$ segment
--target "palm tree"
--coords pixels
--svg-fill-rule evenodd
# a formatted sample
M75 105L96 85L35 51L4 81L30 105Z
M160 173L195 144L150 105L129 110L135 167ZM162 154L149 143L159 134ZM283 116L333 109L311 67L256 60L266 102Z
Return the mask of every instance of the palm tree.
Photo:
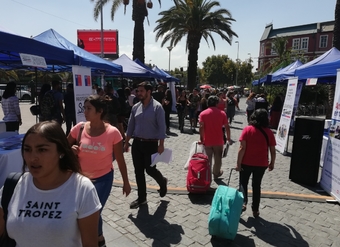
M15 70L6 70L0 69L0 79L1 77L0 81L4 80L5 81L13 81L11 80L18 81L19 79L19 78Z
M151 0L145 1L147 0L132 0L132 19L135 23L134 29L133 48L132 57L133 55L133 60L138 59L144 63L145 59L145 41L144 22L146 16L147 18L148 12L147 7L152 9L152 4ZM125 5L124 12L125 14L126 7L129 3L129 0L112 0L111 13L111 19L114 20L114 16L117 10L121 5ZM94 19L97 20L101 12L101 10L110 0L90 0L91 2L95 2L94 13ZM162 0L158 0L160 5Z
M333 47L338 48L336 49L340 50L340 0L338 0L336 1L335 12L335 21L333 33ZM334 103L335 85L336 84L331 84L329 85L328 86L328 104L326 114L326 119L330 119L332 115L332 108Z
M231 22L235 20L231 17L231 13L226 9L218 9L213 11L213 8L219 7L220 5L219 1L197 0L174 0L175 6L158 14L162 16L157 22L158 24L154 30L156 32L156 41L163 37L163 40L161 44L162 47L170 40L170 46L174 47L185 36L187 36L186 45L186 50L188 50L188 89L192 90L196 85L198 51L200 46L200 42L203 37L209 46L208 40L210 40L215 50L215 42L212 33L217 33L224 40L231 44L233 36L238 37L236 33L231 28Z

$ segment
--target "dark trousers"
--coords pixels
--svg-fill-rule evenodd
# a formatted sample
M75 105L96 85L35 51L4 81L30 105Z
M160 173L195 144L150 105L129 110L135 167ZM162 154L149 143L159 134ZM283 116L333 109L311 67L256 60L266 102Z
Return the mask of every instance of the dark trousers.
M151 155L158 151L158 141L146 141L134 140L132 144L132 150L131 150L134 168L135 168L135 173L136 181L138 189L138 200L145 200L147 195L146 192L146 184L145 175L144 171L154 179L160 186L164 186L164 178L160 171L156 169L156 166L151 167Z
M16 122L5 122L6 126L6 130L7 132L11 132L18 131L19 129L19 122L15 121Z
M250 117L254 111L255 110L246 110L247 114L247 121L249 122L250 121Z
M165 109L165 118L166 128L169 129L170 127L170 117L171 109Z
M66 135L67 137L70 132L71 128L71 127L76 125L76 117L73 115L66 115L65 124L66 122Z
M241 164L242 169L240 175L241 184L243 188L244 200L244 204L245 206L248 202L248 184L251 173L252 175L252 200L253 198L252 205L252 210L254 211L258 211L259 209L260 200L261 194L261 184L263 176L267 167L251 166Z
M179 129L182 130L183 130L184 126L185 114L186 111L183 109L179 110L178 109L178 113Z

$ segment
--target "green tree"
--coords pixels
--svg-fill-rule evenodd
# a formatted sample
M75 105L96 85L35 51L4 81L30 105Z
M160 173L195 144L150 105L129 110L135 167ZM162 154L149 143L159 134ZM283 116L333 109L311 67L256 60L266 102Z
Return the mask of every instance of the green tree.
M230 58L226 55L218 55L216 56L214 55L210 57L207 57L205 61L203 63L203 68L207 82L214 85L218 87L220 87L227 83L227 75L223 70L224 65L229 59Z
M0 79L1 77L0 81L3 82L14 81L12 80L17 81L19 80L19 78L15 70L6 70L0 69Z
M238 76L238 85L244 86L246 85L250 85L251 81L252 83L253 75L252 70L253 66L252 66L250 61L249 60L245 60L247 61L244 61L240 64Z
M338 48L336 49L340 50L340 0L338 0L336 1L335 12L335 21L333 33L333 47ZM328 85L328 105L326 105L326 118L329 119L331 118L332 112L332 108L334 103L335 85L336 84L332 84Z
M135 24L134 28L133 45L133 53L132 51L133 60L138 59L144 63L145 59L145 40L144 21L148 14L147 6L152 9L152 6L144 0L132 0L132 19ZM91 2L95 2L94 13L94 19L97 20L101 12L101 10L108 2L112 1L111 12L111 19L114 20L114 16L116 12L121 5L125 5L124 12L125 14L126 5L128 5L130 0L90 0ZM160 5L162 3L158 0Z
M163 47L170 40L170 46L174 47L185 36L187 36L186 45L186 50L188 50L188 89L192 90L196 85L198 51L200 46L201 39L204 38L207 44L210 39L215 50L215 42L212 33L217 33L224 40L231 44L233 36L237 37L237 35L231 28L231 23L235 21L232 17L230 12L226 9L220 8L216 10L215 7L220 7L220 3L217 1L199 0L192 0L188 1L182 0L174 0L175 6L158 14L162 17L157 22L158 24L154 30L156 33L156 41L161 38L163 38L161 45Z

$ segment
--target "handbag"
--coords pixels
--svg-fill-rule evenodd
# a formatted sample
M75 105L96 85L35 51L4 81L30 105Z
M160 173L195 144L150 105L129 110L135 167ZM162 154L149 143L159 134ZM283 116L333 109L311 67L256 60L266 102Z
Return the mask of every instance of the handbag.
M77 137L76 144L77 145L79 146L80 144L81 137L84 127L85 123L83 122L81 126Z
M16 242L8 236L6 229L6 224L8 212L8 206L13 194L15 188L22 174L21 173L13 172L15 173L11 173L8 175L4 184L2 197L1 201L1 205L4 213L5 229L0 239L0 247L14 247L16 246Z

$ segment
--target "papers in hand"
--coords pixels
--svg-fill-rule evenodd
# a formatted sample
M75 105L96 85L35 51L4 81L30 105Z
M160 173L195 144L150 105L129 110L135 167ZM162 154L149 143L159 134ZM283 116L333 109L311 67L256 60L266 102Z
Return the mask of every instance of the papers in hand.
M169 164L172 160L172 150L170 149L165 148L162 154L156 153L151 155L151 158L152 162L151 167L155 166L158 162L161 162Z

